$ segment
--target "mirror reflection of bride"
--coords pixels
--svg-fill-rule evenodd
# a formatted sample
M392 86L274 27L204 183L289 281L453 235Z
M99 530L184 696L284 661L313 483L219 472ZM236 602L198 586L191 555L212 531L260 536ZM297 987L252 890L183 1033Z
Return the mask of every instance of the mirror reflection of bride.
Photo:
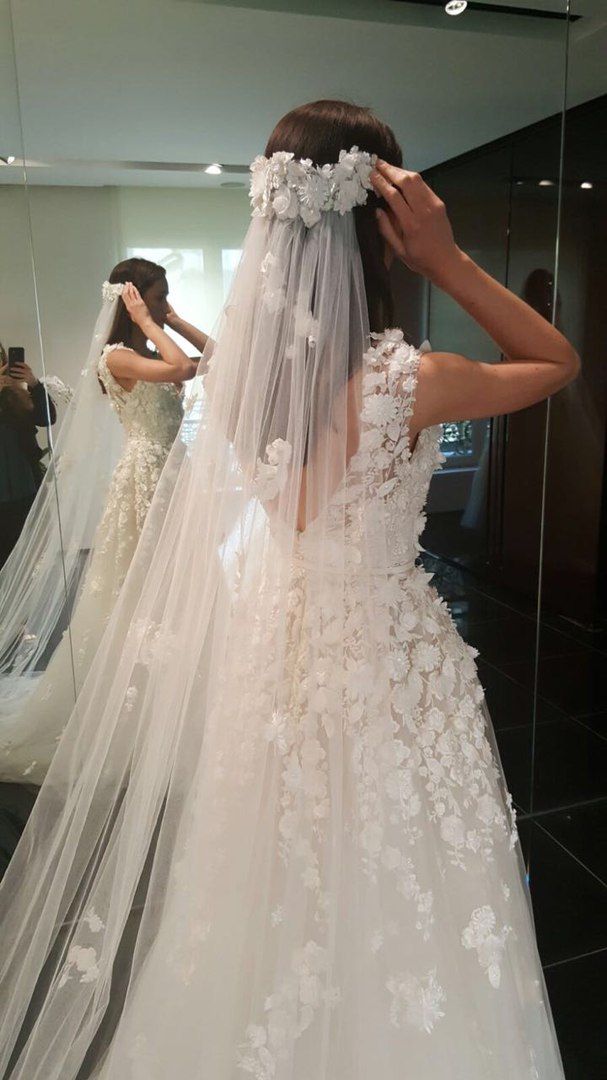
M202 353L208 336L178 316L169 302L165 268L145 259L131 258L116 265L103 288L103 307L96 326L88 362L58 440L48 480L30 512L21 539L0 576L0 607L3 629L0 641L0 780L41 783L130 565L156 485L182 420L183 382L193 378L198 366L163 328L166 323ZM76 598L67 630L60 636L61 621L65 619L65 588ZM53 503L55 477L58 507Z

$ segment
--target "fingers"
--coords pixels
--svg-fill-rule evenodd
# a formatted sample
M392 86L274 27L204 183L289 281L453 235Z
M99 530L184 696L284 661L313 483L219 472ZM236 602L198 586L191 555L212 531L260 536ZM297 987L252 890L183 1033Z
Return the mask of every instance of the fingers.
M386 203L399 222L405 233L412 228L415 222L415 215L403 192L381 173L377 169L369 176L376 192Z
M124 286L121 297L130 314L136 304L142 300L136 287L132 283L128 282Z
M401 192L407 203L414 212L418 212L426 206L431 205L437 198L430 188L421 177L419 173L407 170L392 165L379 158L376 164L376 171Z

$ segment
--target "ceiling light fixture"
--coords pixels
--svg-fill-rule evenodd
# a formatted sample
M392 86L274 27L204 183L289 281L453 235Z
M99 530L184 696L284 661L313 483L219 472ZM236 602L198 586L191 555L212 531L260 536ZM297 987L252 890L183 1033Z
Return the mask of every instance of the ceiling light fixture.
M585 181L580 184L580 187L584 189L592 189L594 185L590 182Z
M16 159L14 155L10 155L7 157L0 157L0 161L6 165L10 165L14 163Z
M456 16L461 14L467 9L467 0L450 0L445 6L445 12L451 16Z
M223 171L223 166L217 163L214 163L205 168L205 173L212 175L220 175Z

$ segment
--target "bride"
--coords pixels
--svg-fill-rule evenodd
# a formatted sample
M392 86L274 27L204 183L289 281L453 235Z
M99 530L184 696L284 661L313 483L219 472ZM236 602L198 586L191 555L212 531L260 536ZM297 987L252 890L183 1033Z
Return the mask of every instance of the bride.
M280 121L251 171L253 218L206 372L198 430L191 446L175 440L121 595L0 891L3 930L0 1068L8 1080L143 1079L363 1080L563 1080L564 1075L538 952L515 818L474 658L417 559L428 485L438 464L442 422L509 412L541 400L575 378L580 359L564 336L480 268L455 243L444 205L417 174L404 169L394 133L367 109L324 100L295 109ZM507 358L496 366L410 344L392 324L388 264L394 255L449 293L495 340Z
M46 551L40 551L43 572L34 573L33 549L42 516L48 515L53 481L52 474L32 510L18 548L0 576L0 607L4 627L0 684L0 780L42 783L62 729L70 714L133 555L160 473L180 426L182 415L182 381L193 378L198 366L162 328L167 323L202 352L208 336L178 317L169 303L165 268L142 258L130 258L116 265L103 288L104 299L79 394L66 418L53 458L59 491L59 505L50 507L60 529L55 550L47 534L44 538ZM63 606L46 605L51 587L61 592L65 580L74 592L81 576L82 583L66 634L53 652L53 636ZM105 475L91 476L88 461L98 453ZM120 428L124 434L118 461L111 445ZM91 529L98 511L91 498L104 506L97 528ZM39 591L32 596L28 585L32 575ZM59 561L60 543L66 553Z

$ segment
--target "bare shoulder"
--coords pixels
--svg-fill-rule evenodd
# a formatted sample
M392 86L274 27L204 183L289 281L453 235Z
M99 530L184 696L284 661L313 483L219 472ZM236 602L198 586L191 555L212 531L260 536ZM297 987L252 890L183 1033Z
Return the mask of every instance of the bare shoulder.
M135 354L133 350L121 344L106 347L105 354L105 360L111 371L115 365L119 365L126 360L132 359Z
M138 364L145 359L133 350L121 344L108 350L105 354L105 361L110 372L124 389L131 390L138 376Z
M448 384L459 371L460 378L466 366L473 363L462 355L453 352L427 351L422 353L419 361L416 392L411 427L416 431L438 422L437 418L443 409L440 403L448 391Z

